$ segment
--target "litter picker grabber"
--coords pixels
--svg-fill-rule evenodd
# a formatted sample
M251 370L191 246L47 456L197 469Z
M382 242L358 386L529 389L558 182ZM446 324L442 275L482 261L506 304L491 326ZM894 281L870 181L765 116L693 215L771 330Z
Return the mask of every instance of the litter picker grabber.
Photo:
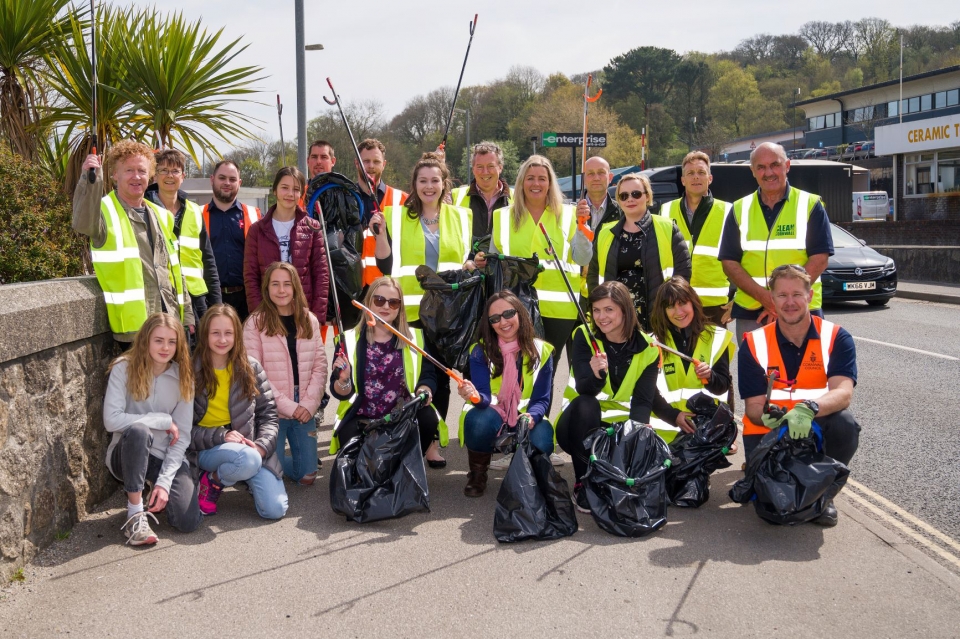
M283 159L283 165L286 166L286 150L283 133L282 122L282 112L283 108L281 102L280 96L281 95L277 94L277 109L279 129L281 145L281 151Z
M597 340L591 331L586 317L568 280L559 256L555 250L551 239L542 222L537 224L546 239L548 246L548 251L561 275L564 282L570 299L577 310L579 318L585 329L594 351L596 355L600 355L600 349Z
M588 145L588 105L598 100L602 94L602 89L598 90L597 94L591 98L589 94L592 81L592 74L588 74L583 95L584 99L583 114L583 129L581 167L581 191L580 200L586 199L585 170L585 164L587 159ZM592 242L594 238L594 233L587 224L588 218L584 217L578 217L578 225L586 237Z
M91 56L92 78L91 88L92 92L92 123L91 146L90 154L97 155L98 137L98 109L97 90L98 86L97 61L97 24L95 8L95 0L90 0L91 18ZM96 169L90 168L87 176L90 184L96 183Z
M700 365L702 362L695 358L686 355L679 351L669 347L660 342L653 336L650 337L652 345L658 348L659 350L668 352L677 356L686 361L692 363L695 367ZM704 378L699 378L702 383L706 384L708 380ZM662 352L661 354L661 366L662 364Z
M329 237L324 216L322 214L317 216L321 225L325 246L325 251L329 277L329 285L331 290L335 314L336 332L334 338L334 357L341 355L345 361L349 361L346 346L344 339L344 328L342 320L341 308L339 302L336 286L334 282L334 267L332 259L331 250L328 240ZM312 210L317 198L314 198L308 210Z
M475 14L474 20L470 24L469 30L470 32L470 37L454 96L446 124L443 137L438 149L444 150L448 135L457 100L472 42L479 14Z
M407 336L400 332L374 312L360 302L353 300L353 305L366 313L369 317L366 323L370 326L375 326L378 322L385 328L400 339L408 346L417 352L425 359L447 375L457 383L459 387L463 386L465 382L464 378L456 371L445 366L419 346ZM470 397L470 401L475 404L481 401L479 393L475 391Z
M333 95L333 101L323 96L324 101L331 106L337 106L343 124L349 136L358 166L358 171L362 177L367 187L372 199L374 212L377 213L381 212L378 200L377 200L375 187L363 167L363 162L355 139L347 119L342 108L341 100L334 88L331 80L328 76L327 81ZM373 226L374 235L379 235L380 231L379 224Z

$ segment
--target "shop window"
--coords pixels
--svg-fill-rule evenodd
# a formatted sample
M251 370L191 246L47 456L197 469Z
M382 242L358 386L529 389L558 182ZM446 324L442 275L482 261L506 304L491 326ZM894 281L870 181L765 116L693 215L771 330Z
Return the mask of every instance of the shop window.
M927 111L932 109L932 94L926 94L921 96L920 97L920 111Z
M946 107L947 97L945 91L934 94L934 108L940 109Z
M898 116L899 110L899 101L892 101L887 103L887 117L894 117Z
M957 106L960 101L960 89L955 89L947 92L947 96L946 98L947 102L947 106Z
M915 113L920 111L920 97L918 96L916 97L910 98L907 100L908 106L907 113Z
M835 115L832 113L825 116L825 128L831 128L835 126Z
M913 154L905 156L905 195L920 195L934 193L936 184L932 181L933 170L935 155L932 153L928 154Z
M960 192L960 151L951 151L949 152L942 152L938 154L937 162L938 172L938 192L945 193Z

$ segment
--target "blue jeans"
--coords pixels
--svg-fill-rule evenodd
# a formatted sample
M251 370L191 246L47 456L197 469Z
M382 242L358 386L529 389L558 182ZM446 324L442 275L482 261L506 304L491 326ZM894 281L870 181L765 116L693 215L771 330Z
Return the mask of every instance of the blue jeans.
M308 422L301 423L296 419L290 419L280 418L279 423L279 430L276 447L277 453L285 476L295 482L307 475L316 473L318 468L318 453L317 436L315 419L311 418ZM287 440L289 442L291 455L287 457L285 449ZM295 388L294 401L299 402L299 390Z
M466 415L464 421L464 438L466 447L470 450L483 453L493 452L493 443L503 423L502 417L492 408L488 407L480 409L471 409ZM553 428L548 420L542 419L532 430L530 434L531 443L538 449L548 454L553 452L554 447L553 438Z
M257 449L241 444L227 442L199 452L198 463L201 469L210 472L215 472L224 486L231 486L240 481L246 481L253 496L258 515L266 519L278 519L283 517L287 510L288 501L282 478L278 477L262 465L262 460Z

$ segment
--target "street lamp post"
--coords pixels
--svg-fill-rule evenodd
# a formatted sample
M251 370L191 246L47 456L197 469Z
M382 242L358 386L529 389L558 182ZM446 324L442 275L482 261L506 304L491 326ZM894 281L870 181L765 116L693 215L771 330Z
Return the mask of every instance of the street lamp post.
M305 27L304 4L303 0L295 0L295 36L296 60L297 110L297 147L298 167L305 175L307 171L307 133L305 71L305 51L323 50L323 44L305 45L304 31Z

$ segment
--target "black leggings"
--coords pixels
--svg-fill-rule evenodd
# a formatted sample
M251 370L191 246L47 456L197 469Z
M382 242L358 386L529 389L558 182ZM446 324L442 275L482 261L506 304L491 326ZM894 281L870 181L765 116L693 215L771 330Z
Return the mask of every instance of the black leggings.
M554 350L552 356L553 368L551 380L551 389L553 388L553 384L560 365L560 358L561 352L569 340L576 325L577 319L567 319L547 318L542 318L544 330L544 340L553 346ZM553 401L557 397L552 397L551 405L552 407ZM568 364L567 368L569 371L569 353L568 356Z
M859 443L859 435L861 428L849 409L845 409L839 412L826 416L818 416L813 419L820 426L824 440L824 454L848 466L857 450ZM748 459L764 435L744 435L743 439L746 459Z
M557 423L556 434L557 442L564 451L571 455L573 461L576 483L580 483L588 468L590 451L584 445L584 440L595 430L604 426L601 420L601 409L599 401L594 396L580 395L573 400L561 415Z
M420 409L417 413L417 419L420 438L421 452L425 453L433 439L437 438L439 421L433 408L428 406ZM371 421L370 418L356 416L341 423L336 433L342 447L353 438L360 434L361 422L365 423Z

